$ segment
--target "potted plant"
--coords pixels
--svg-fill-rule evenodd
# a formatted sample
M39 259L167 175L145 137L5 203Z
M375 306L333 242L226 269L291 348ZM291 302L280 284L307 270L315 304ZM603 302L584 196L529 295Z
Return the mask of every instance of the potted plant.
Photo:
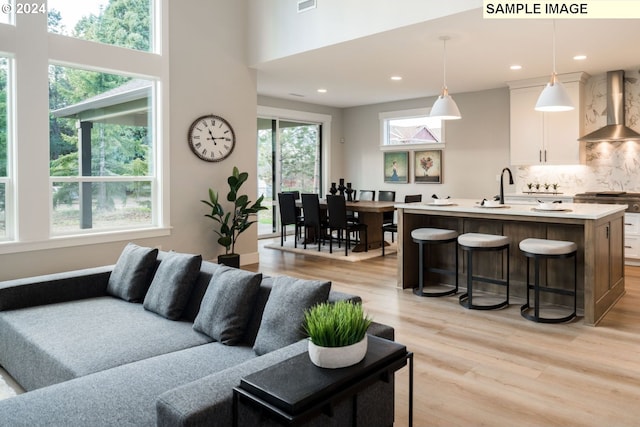
M321 303L311 308L305 312L303 327L309 338L308 350L311 361L316 365L323 368L340 368L353 365L359 362L365 357L367 349L367 330L372 321L363 311L362 305L346 301L340 301L333 303Z
M226 198L227 201L233 203L233 210L226 211L220 202L219 193L209 188L209 200L201 200L211 208L211 213L205 215L220 224L219 229L214 228L214 231L219 237L217 241L220 245L224 246L226 250L225 255L218 255L218 263L238 268L240 263L240 255L235 253L235 243L240 234L249 228L257 220L250 220L257 215L258 211L268 209L261 204L265 195L261 195L252 205L247 195L240 195L239 192L241 187L249 176L247 172L239 172L238 168L234 166L232 175L228 177L227 181L229 186L229 191Z

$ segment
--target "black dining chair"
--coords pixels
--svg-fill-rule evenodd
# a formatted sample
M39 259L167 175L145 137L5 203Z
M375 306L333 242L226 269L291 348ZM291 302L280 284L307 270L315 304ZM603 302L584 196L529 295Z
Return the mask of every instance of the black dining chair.
M322 220L318 194L312 193L302 193L301 195L304 220L305 237L304 238L304 250L307 246L307 243L310 239L309 229L313 230L313 236L318 243L318 251L321 251L321 245L324 241L324 235L323 231L327 228L327 222Z
M383 190L378 192L378 201L391 201L395 202L396 192L389 190ZM383 225L388 224L392 224L394 221L394 210L389 212L383 212Z
M339 248L343 230L346 237L345 248L345 256L347 256L351 241L350 234L357 231L357 232L364 233L365 243L365 251L368 251L368 244L367 225L362 223L355 223L347 219L346 201L345 201L344 197L337 195L327 195L328 226L329 230L329 245L330 253L332 253L333 231L337 231Z
M359 190L358 200L363 201L374 201L375 199L375 195L376 191L374 190Z
M298 211L296 206L295 195L289 192L285 192L281 193L278 193L278 200L280 217L281 247L286 239L286 227L289 225L294 225L294 247L297 248L297 240L301 235L301 230L304 225L304 220L302 216L298 215Z
M392 222L390 223L383 223L382 230L382 256L385 256L385 246L384 233L388 232L392 233L392 242L394 242L394 233L398 232L397 223ZM421 202L422 200L422 194L416 195L406 195L404 199L404 203Z

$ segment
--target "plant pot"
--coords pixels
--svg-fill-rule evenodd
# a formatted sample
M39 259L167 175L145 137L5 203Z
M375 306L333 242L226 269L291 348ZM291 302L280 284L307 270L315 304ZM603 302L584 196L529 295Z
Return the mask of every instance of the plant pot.
M352 345L341 347L323 347L315 345L310 339L308 342L308 348L309 356L313 364L319 367L333 369L346 367L354 365L364 359L367 350L368 339L366 335L361 341Z
M238 254L230 253L232 254L227 254L219 255L218 258L218 264L222 264L230 267L239 268L240 266L240 255Z

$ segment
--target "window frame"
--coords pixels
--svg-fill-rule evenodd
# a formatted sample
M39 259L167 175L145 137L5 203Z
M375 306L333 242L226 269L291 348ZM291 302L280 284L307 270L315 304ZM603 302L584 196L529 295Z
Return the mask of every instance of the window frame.
M28 16L18 15L14 24L0 24L0 53L21 60L15 62L12 81L12 99L8 102L13 108L9 118L11 133L14 137L10 143L11 180L6 193L11 194L13 206L7 206L14 216L11 239L0 240L0 254L15 253L164 236L170 235L169 164L169 72L168 13L168 0L153 0L154 52L145 52L78 39L48 32L47 18L45 14ZM155 225L127 230L93 230L89 233L66 235L51 235L52 197L51 178L49 172L49 120L48 65L52 63L97 71L150 78L155 81L155 96L153 100L150 128L153 128L155 192L158 198L153 212ZM30 102L17 102L27 98Z
M387 151L398 150L403 148L414 149L443 149L445 146L445 121L441 119L441 136L439 142L429 143L415 143L391 144L388 139L389 133L389 122L392 120L417 118L429 116L431 108L418 108L414 109L392 111L379 113L380 133L380 151Z

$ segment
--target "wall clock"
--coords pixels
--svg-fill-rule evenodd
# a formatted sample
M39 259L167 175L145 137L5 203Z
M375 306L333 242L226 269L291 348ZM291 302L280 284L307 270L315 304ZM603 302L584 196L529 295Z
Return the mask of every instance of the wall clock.
M188 142L191 149L196 156L205 161L216 162L223 160L231 154L235 145L235 134L232 127L226 119L216 115L206 115L198 118L191 124L188 133Z

